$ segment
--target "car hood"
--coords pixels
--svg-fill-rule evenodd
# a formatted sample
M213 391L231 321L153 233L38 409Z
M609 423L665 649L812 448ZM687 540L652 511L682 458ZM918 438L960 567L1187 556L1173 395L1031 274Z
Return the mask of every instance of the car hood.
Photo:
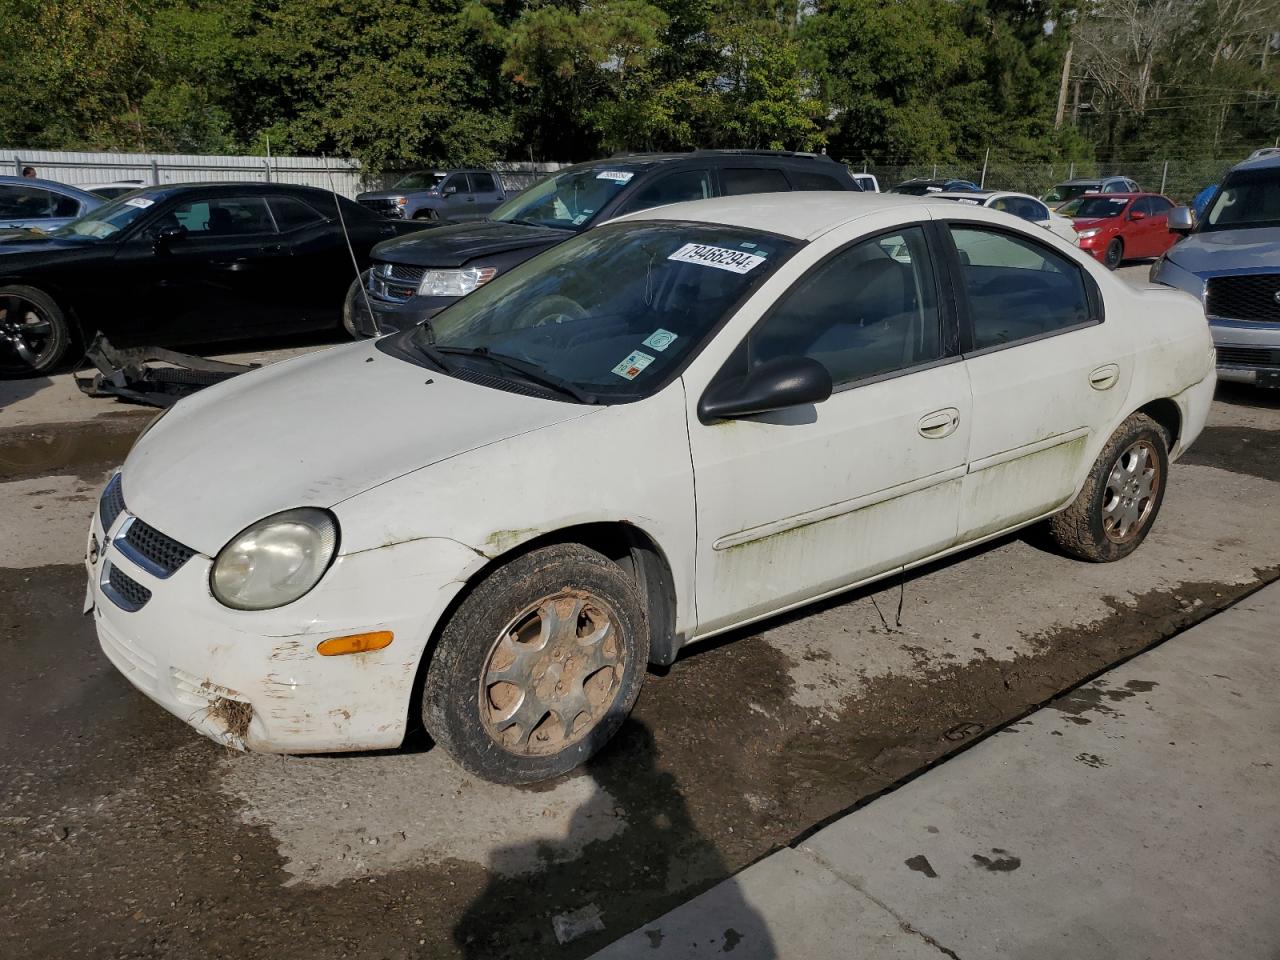
M1101 227L1113 224L1117 222L1118 218L1114 217L1074 217L1068 218L1072 221L1077 230L1080 231L1094 227Z
M1167 252L1166 259L1185 270L1202 276L1222 272L1273 267L1280 262L1280 227L1214 231L1195 233L1181 240Z
M568 230L536 227L519 224L486 220L473 223L457 224L382 242L373 248L372 256L379 261L431 267L459 267L479 257L534 247L555 245L576 235Z
M384 354L370 340L284 361L205 389L173 406L137 443L123 464L123 492L129 510L158 530L211 557L234 535L258 519L298 506L329 507L384 482L488 444L590 413L598 408L526 396L468 383Z

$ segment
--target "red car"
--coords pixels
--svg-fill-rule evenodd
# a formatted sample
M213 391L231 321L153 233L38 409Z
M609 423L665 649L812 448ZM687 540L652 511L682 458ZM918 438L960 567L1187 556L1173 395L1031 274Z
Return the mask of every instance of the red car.
M1168 229L1167 216L1174 203L1165 196L1148 193L1118 193L1114 194L1088 194L1075 199L1059 208L1058 213L1071 218L1077 232L1079 246L1112 270L1127 259L1154 258L1163 254L1179 238Z

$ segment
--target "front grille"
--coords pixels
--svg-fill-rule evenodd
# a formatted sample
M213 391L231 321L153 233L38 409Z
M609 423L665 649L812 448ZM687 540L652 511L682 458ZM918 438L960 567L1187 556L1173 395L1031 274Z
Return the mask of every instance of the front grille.
M358 200L359 204L376 213L385 217L400 218L400 209L393 199L380 199L371 198Z
M111 563L105 587L108 587L112 598L122 609L131 612L139 610L150 600L152 595L151 591L124 573L115 565Z
M122 491L121 473L116 473L101 494L99 511L101 521L104 531L109 531L113 524L125 507Z
M424 267L395 263L380 264L379 271L385 278L412 283L416 285L420 283L428 268Z
M1261 367L1280 366L1280 349L1229 347L1217 347L1217 354L1219 365Z
M158 577L167 578L177 571L194 555L195 551L162 533L140 519L134 518L128 527L123 541L117 541L117 547L125 554Z
M1208 280L1206 306L1206 312L1211 316L1249 321L1280 322L1280 273L1213 277Z

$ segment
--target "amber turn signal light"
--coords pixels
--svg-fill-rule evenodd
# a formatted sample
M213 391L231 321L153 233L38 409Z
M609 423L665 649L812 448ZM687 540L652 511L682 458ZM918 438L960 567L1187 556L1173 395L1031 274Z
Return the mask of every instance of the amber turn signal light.
M333 656L358 653L381 649L390 645L393 640L393 633L389 631L378 631L373 632L327 639L318 644L317 651L321 656Z

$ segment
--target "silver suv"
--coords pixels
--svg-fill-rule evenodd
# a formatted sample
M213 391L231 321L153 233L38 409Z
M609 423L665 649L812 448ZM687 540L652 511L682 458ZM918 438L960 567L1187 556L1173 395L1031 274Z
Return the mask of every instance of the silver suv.
M1149 279L1191 292L1203 302L1217 350L1218 379L1280 388L1280 156L1264 156L1240 163L1227 174L1200 222L1193 225L1192 213L1185 207L1175 208L1169 215L1169 229L1189 234L1153 265Z

